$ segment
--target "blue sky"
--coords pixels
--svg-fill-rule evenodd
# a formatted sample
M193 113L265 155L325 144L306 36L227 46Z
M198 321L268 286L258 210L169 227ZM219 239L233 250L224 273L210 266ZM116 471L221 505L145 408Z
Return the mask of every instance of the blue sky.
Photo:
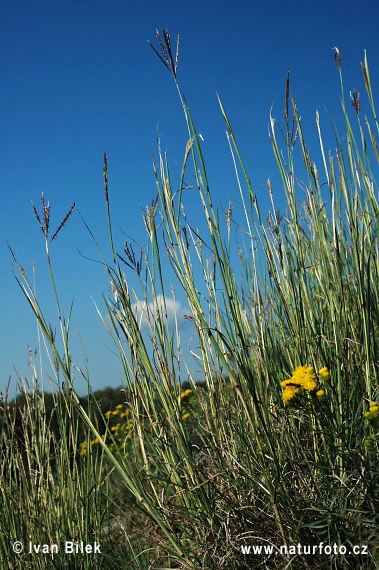
M110 260L106 223L102 172L104 151L108 154L111 206L117 249L121 251L125 233L144 244L146 240L141 211L157 195L151 163L151 152L157 157L156 145L157 131L170 160L181 162L187 140L186 127L174 83L146 41L155 42L155 30L168 29L173 38L181 34L178 79L202 138L215 205L225 210L232 196L238 201L238 191L215 91L219 93L230 119L255 190L263 210L268 207L265 183L270 177L278 207L284 202L268 135L269 110L275 99L273 115L282 119L286 73L291 72L291 93L296 96L310 150L317 154L317 138L314 118L317 107L327 131L328 121L325 106L331 116L339 112L339 77L333 61L333 46L338 46L342 56L346 91L363 89L359 63L367 49L374 88L378 88L378 5L376 1L312 2L197 0L187 2L176 0L86 0L47 1L3 2L0 26L1 96L1 238L0 242L2 341L0 347L1 371L0 390L4 390L11 375L10 396L14 396L17 380L14 364L19 374L30 378L27 345L34 351L38 344L35 320L14 279L7 239L31 279L35 262L37 294L49 320L57 327L56 313L47 272L43 237L32 212L31 201L39 208L42 191L50 204L53 230L75 200L76 211L52 247L52 261L65 315L74 299L71 336L73 357L83 366L76 328L80 331L93 389L120 385L122 374L110 340L94 308L94 299L102 309L102 292L108 293L109 285L104 269L80 256L97 257L94 248L78 212L82 214ZM187 211L194 221L201 211L187 202ZM190 331L183 327L183 340L188 342ZM84 393L84 385L78 380L78 390Z

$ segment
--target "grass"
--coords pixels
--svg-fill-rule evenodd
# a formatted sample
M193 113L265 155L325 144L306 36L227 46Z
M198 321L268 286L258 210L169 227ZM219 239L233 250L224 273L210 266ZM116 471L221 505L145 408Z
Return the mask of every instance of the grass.
M379 208L375 178L379 161L377 141L378 127L366 54L361 68L372 118L362 117L358 93L350 94L352 108L348 111L342 79L341 54L336 50L335 61L341 80L344 140L336 139L336 153L325 153L319 115L316 119L322 160L318 168L312 160L287 78L283 125L270 116L270 136L288 205L282 216L275 208L270 181L266 184L273 208L264 221L225 109L218 98L236 171L245 220L244 245L233 243L231 226L240 226L230 203L224 220L214 208L199 136L177 80L179 37L174 54L167 31L153 48L171 73L183 107L188 136L178 192L173 187L168 160L158 147L159 163L154 165L158 197L142 215L147 234L147 247L137 256L129 242L119 254L113 240L106 154L104 158L105 195L112 259L110 264L98 249L111 283L113 298L104 297L106 315L97 310L118 350L124 368L124 402L104 417L95 397L91 404L103 418L102 428L74 391L69 342L69 323L62 317L51 261L51 245L69 219L73 206L50 240L49 235L49 206L42 202L42 215L33 209L43 233L63 344L61 353L27 276L12 251L21 275L17 279L49 347L59 393L55 410L60 432L55 436L43 413L43 398L37 399L37 374L33 391L24 393L22 448L17 443L14 417L5 400L3 408L1 491L4 505L0 520L2 561L11 568L67 567L67 554L43 557L13 554L14 540L54 543L72 537L77 541L102 543L102 555L78 555L68 561L73 568L294 568L378 568L379 417L378 392L379 261L377 226ZM162 263L167 258L191 312L204 384L197 383L182 362L178 323L170 324L167 307L175 292L166 285ZM184 198L185 177L192 172L205 217L197 227ZM130 291L123 270L136 272L141 290ZM249 545L273 546L274 553L243 553ZM147 325L153 354L136 315L135 302ZM352 553L353 546L363 546L363 553ZM298 544L312 548L314 553L297 548Z

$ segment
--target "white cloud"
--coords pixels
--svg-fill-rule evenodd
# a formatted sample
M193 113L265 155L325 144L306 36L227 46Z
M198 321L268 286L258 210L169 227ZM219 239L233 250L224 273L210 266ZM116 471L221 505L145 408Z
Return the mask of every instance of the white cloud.
M160 313L166 321L166 313L168 323L171 328L175 325L175 315L180 329L187 322L183 315L187 314L191 314L190 309L183 307L180 301L175 300L172 298L166 298L164 303L164 299L163 295L158 295L155 302L147 303L146 301L142 302L139 301L135 303L131 307L141 328L147 328L149 318L152 322L156 315L158 307Z

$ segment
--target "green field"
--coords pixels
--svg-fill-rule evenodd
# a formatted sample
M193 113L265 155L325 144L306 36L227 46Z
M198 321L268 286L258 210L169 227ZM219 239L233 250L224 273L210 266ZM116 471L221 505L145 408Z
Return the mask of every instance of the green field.
M344 93L340 54L335 52L336 71L341 79L342 124L322 127L316 115L321 163L314 164L287 77L284 93L284 114L280 122L270 116L270 137L287 202L285 212L276 211L270 180L266 185L273 204L268 216L264 218L239 151L227 113L219 99L221 118L225 123L240 194L236 197L244 219L237 218L232 201L225 213L214 208L200 139L176 78L177 53L167 36L158 37L157 52L173 78L182 105L189 136L177 185L167 156L160 151L155 170L158 197L143 214L147 243L141 255L126 241L123 251L113 238L107 156L104 161L105 196L112 263L98 249L114 293L98 311L114 342L124 370L124 389L78 396L73 385L74 366L69 347L69 318L64 320L54 277L54 241L71 216L71 207L55 234L50 234L50 210L43 197L41 213L33 209L44 238L53 291L56 296L59 343L21 263L10 250L19 270L17 279L51 355L52 371L34 369L30 386L20 378L21 394L16 402L1 401L0 550L1 568L175 569L304 568L377 568L379 563L379 390L379 355L378 126L366 53L362 65L362 95L371 115L363 115L358 93ZM167 302L174 294L162 268L168 258L175 278L173 289L185 295L195 336L202 381L197 381L182 363L178 327L168 319ZM191 219L191 205L184 190L187 179L191 179L204 213L203 220ZM41 373L54 377L57 388L52 396L38 392ZM136 273L141 289L131 292L124 276L126 267ZM149 339L148 343L134 312L136 298L140 300ZM324 128L335 135L334 149L323 148ZM23 544L23 553L14 552L16 540ZM236 228L244 235L241 241L235 239Z

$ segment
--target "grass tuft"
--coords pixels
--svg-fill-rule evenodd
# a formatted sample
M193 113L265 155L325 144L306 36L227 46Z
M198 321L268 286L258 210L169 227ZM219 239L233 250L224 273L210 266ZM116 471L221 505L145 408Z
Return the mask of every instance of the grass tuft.
M59 390L51 416L44 415L44 401L35 384L30 395L24 389L20 428L13 408L3 403L1 444L4 457L0 487L5 507L0 518L1 556L12 567L16 559L10 544L31 534L50 542L68 534L82 540L102 540L103 556L76 558L77 567L161 568L206 569L275 568L377 568L379 416L379 310L378 189L376 181L379 159L375 130L378 126L366 53L362 69L372 119L360 119L365 102L353 91L354 126L345 105L341 54L336 47L334 55L342 90L343 140L334 128L336 152L325 152L321 117L315 116L322 162L315 165L287 75L283 125L270 114L270 138L286 201L285 212L276 209L271 181L266 182L272 208L264 217L243 161L229 118L218 95L218 104L225 124L243 212L241 220L231 200L222 219L214 206L201 144L190 110L177 82L179 36L174 57L169 33L164 30L154 51L172 75L182 104L188 134L183 164L175 178L158 142L158 159L152 161L158 196L142 214L147 244L138 259L130 242L125 242L122 256L114 251L108 183L108 160L104 154L105 199L112 259L109 264L95 241L111 287L112 298L104 297L106 315L96 308L119 354L124 374L123 401L105 411L92 399L95 416L81 402L74 388L69 342L69 321L62 319L49 250L50 207L42 197L43 217L32 207L44 235L52 285L56 298L63 348L61 352L24 271L11 250L23 280L18 281L50 349ZM178 313L172 323L169 312L179 290L187 302L194 340L190 347L203 377L197 382L182 356ZM183 191L190 164L194 179L192 191L203 208L203 220L193 220ZM133 291L120 263L132 271L139 289ZM231 224L241 233L240 242L231 241ZM167 284L167 259L176 288ZM56 233L64 226L73 210L72 206ZM59 422L57 435L51 431L52 422ZM60 557L51 562L65 568Z

